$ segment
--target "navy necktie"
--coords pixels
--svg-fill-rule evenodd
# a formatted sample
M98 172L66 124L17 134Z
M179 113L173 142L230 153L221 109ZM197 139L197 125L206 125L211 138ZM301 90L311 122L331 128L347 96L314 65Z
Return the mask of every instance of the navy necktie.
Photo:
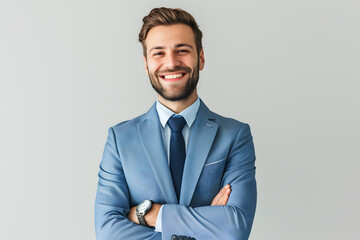
M186 154L185 151L185 144L184 139L182 134L182 130L185 124L185 119L180 115L174 115L168 120L168 124L171 130L170 147L170 168L173 182L178 199L180 199L180 195L181 185Z

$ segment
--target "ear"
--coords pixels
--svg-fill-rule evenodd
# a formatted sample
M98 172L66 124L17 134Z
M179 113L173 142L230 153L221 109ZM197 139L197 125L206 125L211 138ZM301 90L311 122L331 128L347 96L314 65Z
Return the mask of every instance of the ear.
M203 70L205 62L204 53L203 48L202 48L199 54L199 70Z
M148 70L146 57L144 55L143 57L145 68L146 74L149 75Z

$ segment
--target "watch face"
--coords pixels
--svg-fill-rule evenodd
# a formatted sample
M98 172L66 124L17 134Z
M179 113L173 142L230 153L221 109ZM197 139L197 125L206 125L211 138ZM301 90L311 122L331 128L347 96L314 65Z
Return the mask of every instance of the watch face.
M146 211L151 205L151 201L149 200L145 200L139 204L137 208L138 212L141 213Z

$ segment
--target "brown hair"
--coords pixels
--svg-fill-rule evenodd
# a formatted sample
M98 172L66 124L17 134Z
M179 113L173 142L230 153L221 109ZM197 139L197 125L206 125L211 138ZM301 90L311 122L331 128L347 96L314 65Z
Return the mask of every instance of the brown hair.
M150 29L156 26L161 25L184 24L191 27L193 31L194 35L194 39L196 46L198 55L202 47L202 33L197 24L193 16L184 10L177 8L176 9L170 8L160 7L162 8L156 8L152 9L148 15L143 18L143 24L139 34L139 40L143 47L143 53L146 58L146 49L145 40Z

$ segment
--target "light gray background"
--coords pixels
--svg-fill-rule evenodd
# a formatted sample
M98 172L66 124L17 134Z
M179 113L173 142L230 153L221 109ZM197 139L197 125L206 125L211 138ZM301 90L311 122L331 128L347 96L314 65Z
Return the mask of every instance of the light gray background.
M130 1L58 0L0 1L0 239L49 239L53 240L74 239L95 239L93 213L98 168L109 127L147 111L156 98L144 70L141 45L136 41L142 18L155 6L183 7L195 16L204 34L205 68L200 77L199 94L213 111L249 123L253 133L257 157L258 205L251 240L337 239L359 239L360 201L359 186L360 84L360 4L358 0L321 0L183 1Z

